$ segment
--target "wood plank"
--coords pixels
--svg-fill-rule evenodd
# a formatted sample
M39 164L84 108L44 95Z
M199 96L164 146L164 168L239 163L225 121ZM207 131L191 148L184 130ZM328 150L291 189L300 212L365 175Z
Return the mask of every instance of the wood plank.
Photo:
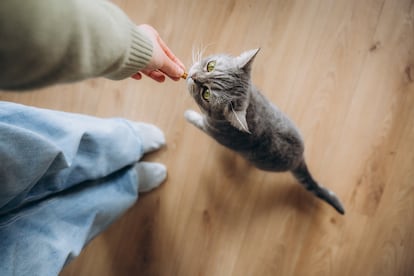
M140 197L139 202L107 230L88 245L80 256L64 269L61 275L179 275L207 275L222 276L235 275L413 275L414 271L414 150L414 1L410 0L323 0L193 1L189 0L140 2L129 0L114 1L137 23L146 22L158 29L162 37L187 66L192 65L192 50L205 48L205 54L225 52L235 55L247 49L262 47L254 65L253 80L266 96L288 114L296 123L305 137L306 155L309 166L316 179L336 192L343 202L348 213L341 217L329 206L305 192L289 174L278 174L259 171L235 154L219 145L184 120L183 114L186 109L198 109L187 93L184 82L159 84L148 79L113 82L101 78L76 84L56 86L31 93L0 93L0 99L31 105L104 117L122 117L156 124L164 130L168 146L146 158L168 165L168 180L157 190Z

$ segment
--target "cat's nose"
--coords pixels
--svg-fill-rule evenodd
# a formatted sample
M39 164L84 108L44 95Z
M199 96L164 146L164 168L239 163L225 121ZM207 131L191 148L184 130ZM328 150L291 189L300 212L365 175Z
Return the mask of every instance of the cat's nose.
M202 84L200 77L200 73L199 75L196 71L195 73L191 74L190 78L193 80L196 85L201 85L201 82Z
M195 73L191 74L190 78L194 80L195 82L199 81L199 73L198 75L195 71Z

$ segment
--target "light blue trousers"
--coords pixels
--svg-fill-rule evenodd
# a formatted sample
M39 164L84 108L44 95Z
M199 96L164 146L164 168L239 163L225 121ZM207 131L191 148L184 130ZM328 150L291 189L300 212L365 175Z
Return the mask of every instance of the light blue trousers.
M57 275L65 264L72 258L78 255L85 244L133 205L138 196L137 172L133 166L143 156L142 140L133 122L121 119L102 119L86 116L29 107L0 101L0 275Z

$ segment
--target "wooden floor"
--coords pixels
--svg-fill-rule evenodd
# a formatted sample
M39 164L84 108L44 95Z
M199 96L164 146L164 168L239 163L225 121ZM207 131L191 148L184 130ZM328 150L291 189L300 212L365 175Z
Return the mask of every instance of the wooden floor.
M159 84L147 79L139 81L127 80L116 82L98 79L72 85L58 86L32 93L20 94L0 93L0 99L37 106L105 117L120 116L133 120L151 122L163 129L169 145L147 159L165 163L169 169L168 179L161 188L140 198L139 202L105 232L88 245L81 255L62 271L62 276L77 275L211 276L324 275L414 275L414 0L308 0L166 1L121 1L115 1L138 23L149 23L157 29L167 43L189 68L192 62L192 49L206 48L205 54L224 52L236 55L247 49L262 47L253 68L253 81L266 95L295 121L304 135L309 166L316 179L337 193L344 203L347 213L341 217L329 206L304 191L289 174L277 174L258 171L233 153L219 145L184 120L183 114L186 109L198 109L187 93L184 81Z

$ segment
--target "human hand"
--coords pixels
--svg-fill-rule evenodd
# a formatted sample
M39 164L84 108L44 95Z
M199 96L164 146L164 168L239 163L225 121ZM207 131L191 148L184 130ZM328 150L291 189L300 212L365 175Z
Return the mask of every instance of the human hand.
M175 81L179 80L184 73L185 67L181 61L176 57L161 38L156 30L152 27L148 25L144 24L138 26L139 30L143 33L152 41L153 45L153 54L148 64L144 69L131 77L138 80L142 78L142 74L144 74L158 82L163 82L166 75Z

